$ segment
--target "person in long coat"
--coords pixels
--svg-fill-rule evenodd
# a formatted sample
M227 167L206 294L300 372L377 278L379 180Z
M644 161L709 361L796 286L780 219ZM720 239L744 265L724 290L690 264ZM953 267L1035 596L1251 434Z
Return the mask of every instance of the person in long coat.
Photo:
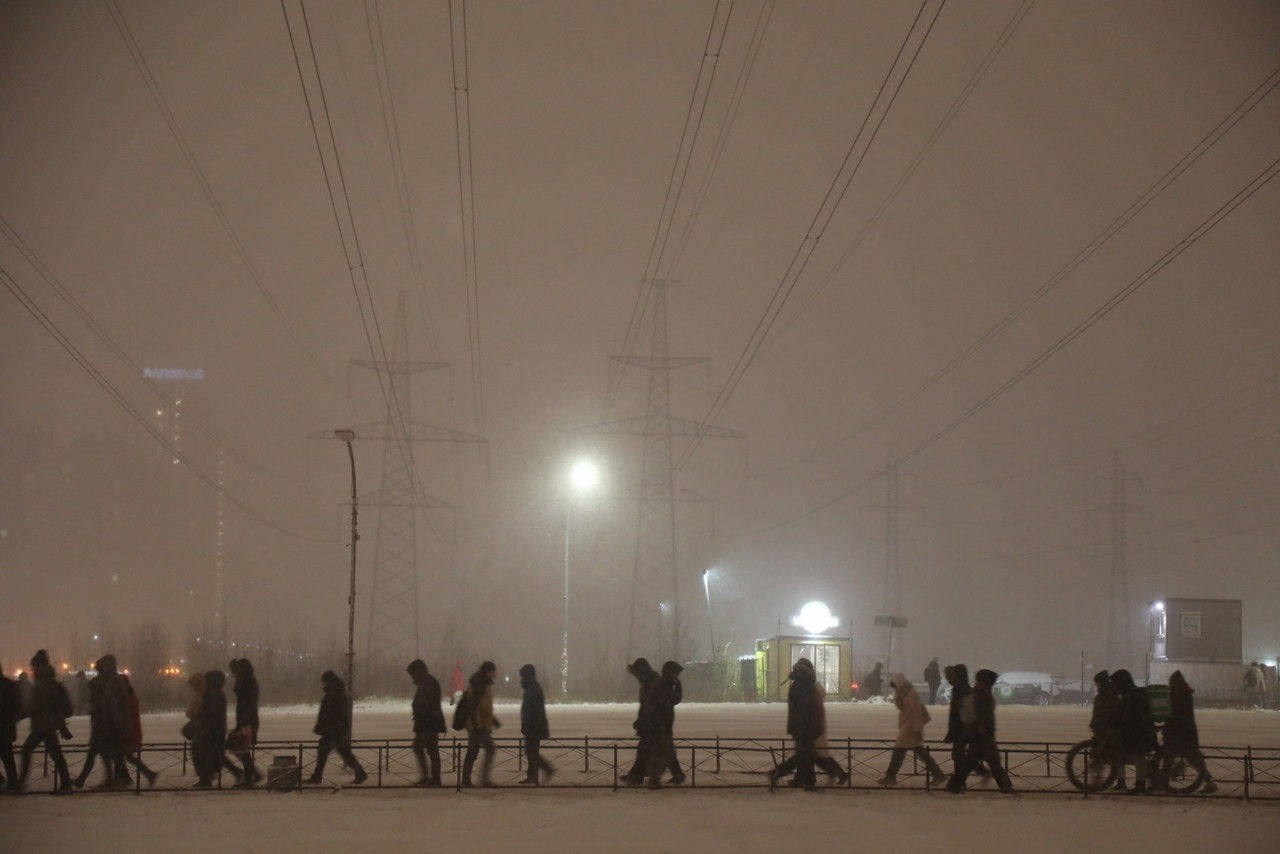
M863 696L869 698L878 697L883 694L883 663L877 661L872 670L864 676L861 685Z
M13 751L13 746L17 739L17 723L21 716L21 707L16 682L6 677L0 665L0 760L3 764L5 777L5 787L10 791L17 791L19 781Z
M937 702L937 697L941 683L941 678L938 659L935 655L930 661L924 670L924 679L929 688L929 692L928 705L933 705Z
M142 735L140 704L127 674L121 674L120 678L126 694L126 702L129 719L129 731L122 745L125 760L134 767L136 771L147 779L149 787L154 787L158 774L146 765L141 755Z
M922 703L914 686L901 673L892 675L890 682L894 703L898 710L898 732L890 762L885 774L878 782L883 786L892 786L897 784L897 775L908 752L912 752L925 764L935 786L941 786L947 779L938 764L923 746L923 729L931 719L928 711Z
M1148 756L1159 747L1145 692L1137 688L1129 671L1121 668L1111 674L1111 682L1117 693L1117 710L1114 718L1115 724L1116 746L1120 761L1134 766L1135 782L1132 790L1133 794L1144 794L1147 790L1147 780L1150 774Z
M225 677L221 670L211 670L204 673L203 689L198 710L191 722L192 759L198 779L195 788L211 788L220 769L224 765L227 728L226 716L227 704L224 688Z
M796 662L789 675L787 733L793 737L794 754L772 771L770 775L770 784L794 770L796 775L792 785L811 791L817 790L815 766L818 739L823 735L823 712L816 687L816 673L811 662L803 657Z
M29 772L32 754L37 744L43 744L46 753L53 759L58 793L68 794L74 791L67 764L60 747L59 737L70 740L71 736L65 720L72 715L73 708L68 692L57 680L46 651L40 649L30 661L35 678L26 708L30 718L30 732L21 749L21 764L17 788L21 790Z
M315 767L308 783L319 784L323 781L323 773L329 754L336 750L348 767L354 771L353 784L360 785L369 777L351 749L352 715L351 699L346 690L345 682L332 671L325 671L322 675L323 694L313 732L319 737Z
M420 779L414 784L420 786L441 786L441 761L439 749L439 735L447 730L441 706L442 700L441 686L436 678L429 673L427 666L421 659L414 659L406 669L416 687L411 706L414 736L412 750L420 770Z
M1212 779L1199 745L1198 732L1194 710L1194 692L1179 669L1169 676L1170 719L1163 728L1164 746L1185 755L1188 761L1204 778L1200 793L1211 794L1217 791L1217 785Z
M961 708L961 718L968 747L947 784L947 791L958 794L964 791L966 780L980 760L986 765L1002 793L1012 793L1011 782L1001 763L996 735L995 703L993 689L998 674L988 669L981 669L975 675L975 684L971 693Z
M260 689L252 663L246 658L231 660L229 667L234 680L233 691L235 695L235 729L228 737L228 747L241 762L242 767L240 785L247 788L259 782L264 776L253 760L253 750L256 745L260 722L259 715Z
M95 664L96 675L88 681L90 725L89 747L80 773L74 781L75 788L83 788L99 756L103 762L105 776L100 788L118 788L128 786L131 780L125 766L124 743L129 735L130 726L127 695L114 655L108 654L101 657Z
M658 675L644 657L639 657L626 667L627 672L638 681L638 705L637 716L632 726L637 736L637 745L635 759L632 767L622 779L628 785L636 786L643 783L647 774L655 726L652 704L654 699L651 689L658 679Z
M468 739L463 765L461 786L472 786L472 773L476 759L482 749L484 754L481 767L481 786L492 786L490 775L496 751L491 732L501 726L494 713L493 702L493 686L496 676L496 665L490 661L484 661L479 669L470 677L465 702L468 703L465 727Z
M547 781L555 774L555 769L540 751L542 741L550 737L549 726L545 705L545 694L536 677L536 670L533 664L524 664L519 671L520 683L523 690L521 709L521 732L524 738L527 763L526 777L518 782L528 785L535 785L539 784L538 771L542 771Z

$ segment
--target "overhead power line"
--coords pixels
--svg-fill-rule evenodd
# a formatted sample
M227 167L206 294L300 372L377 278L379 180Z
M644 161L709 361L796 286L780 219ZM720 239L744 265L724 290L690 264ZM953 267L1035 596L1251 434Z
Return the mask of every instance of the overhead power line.
M315 537L292 530L264 516L226 489L201 469L143 415L137 411L124 395L62 331L5 269L0 268L0 280L14 297L68 354L112 399L128 415L200 481L225 497L227 501L247 515L273 530L295 539L327 545L336 545L336 540Z
M924 381L864 421L850 432L806 455L756 475L762 477L789 469L830 453L880 424L904 408L955 371L1056 288L1059 284L1110 241L1125 226L1144 210L1246 116L1280 84L1280 68L1277 68L1225 117L1206 134L1136 200L1117 216L1085 246L1036 289L1026 296L1012 309L944 365L937 369Z
M267 304L270 310L293 344L306 359L337 392L345 396L346 392L324 367L316 356L303 342L269 288L236 230L193 151L155 76L151 70L128 22L116 0L104 0L117 30L125 44L138 71L142 77L184 160L248 276Z
M937 443L1019 384L1136 292L1274 178L1280 170L1280 158L1276 158L1253 179L1183 237L1179 242L1043 351L989 393L902 456L901 461L906 463ZM875 482L879 473L872 473L835 496L803 512L755 532L762 533L773 531L813 516L843 501Z
M896 99L929 37L946 1L925 0L919 8L875 96L849 146L840 165L773 294L724 383L701 422L708 425L713 424L736 390L791 295L843 199L849 190ZM691 439L675 467L677 471L683 468L696 452L706 432L701 428ZM931 15L925 13L931 4L935 6Z

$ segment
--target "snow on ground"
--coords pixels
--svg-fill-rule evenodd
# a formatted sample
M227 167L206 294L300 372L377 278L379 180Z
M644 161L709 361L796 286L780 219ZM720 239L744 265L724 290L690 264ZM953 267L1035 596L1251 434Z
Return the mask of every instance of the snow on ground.
M480 852L696 852L891 851L896 853L950 850L1073 852L1085 850L1139 852L1273 852L1280 849L1280 806L1237 802L1101 799L973 794L958 796L839 790L808 794L799 791L725 790L606 791L520 790L484 791L377 791L345 789L336 793L223 792L0 798L1 849L14 852L183 852L187 854L220 851L322 854L430 850Z

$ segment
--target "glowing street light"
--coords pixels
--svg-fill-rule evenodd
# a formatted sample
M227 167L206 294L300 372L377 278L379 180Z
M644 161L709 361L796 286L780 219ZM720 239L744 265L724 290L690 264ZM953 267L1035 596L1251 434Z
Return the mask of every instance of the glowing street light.
M709 637L711 648L711 656L713 663L718 658L715 640L709 588L709 581L713 572L713 568L707 568L702 574L702 578L707 611L708 627Z
M818 601L810 601L802 607L799 614L792 618L792 624L801 627L809 634L821 634L839 625L839 619L833 616L829 608L825 603Z
M566 697L568 690L569 661L568 656L569 642L570 541L571 529L572 495L566 498L565 513L563 612L563 624L561 666L561 694ZM570 469L568 479L573 492L579 495L583 495L593 492L597 487L601 479L599 467L591 460L583 459L574 463Z

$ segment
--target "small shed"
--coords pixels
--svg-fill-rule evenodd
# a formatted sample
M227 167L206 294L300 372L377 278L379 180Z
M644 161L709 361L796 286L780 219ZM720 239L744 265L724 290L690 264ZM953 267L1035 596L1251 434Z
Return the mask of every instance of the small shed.
M814 664L818 682L826 692L828 699L848 699L852 697L851 684L852 646L851 639L819 635L780 635L772 638L757 640L754 660L756 700L785 700L788 688L787 681L792 666L801 658L807 658Z

